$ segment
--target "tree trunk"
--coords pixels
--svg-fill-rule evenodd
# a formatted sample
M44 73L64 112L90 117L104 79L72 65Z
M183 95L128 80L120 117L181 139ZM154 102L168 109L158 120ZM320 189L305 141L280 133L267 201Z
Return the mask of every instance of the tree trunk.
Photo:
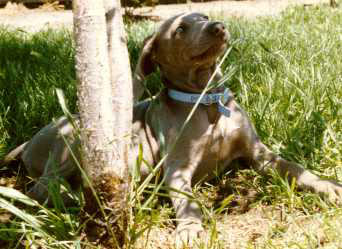
M130 67L129 56L126 43L126 36L121 11L120 0L105 0L107 25L109 60L111 77L111 83L112 87L115 124L114 134L118 139L115 145L116 151L120 156L116 159L120 160L118 165L128 165L128 156L129 146L131 139L133 107L132 73ZM128 177L127 173L128 169L120 166L116 169L119 176L126 179Z
M73 4L74 18L74 32L76 44L76 71L78 83L78 103L81 121L82 159L82 164L91 184L85 184L85 212L89 214L94 218L87 220L86 233L89 241L98 242L107 247L112 248L121 247L126 238L127 200L126 195L129 184L127 160L128 156L128 149L131 137L132 117L132 83L127 48L123 38L124 34L120 9L120 5L109 5L110 1L86 0L74 0ZM98 198L94 195L91 187L96 191ZM107 12L107 24L105 16L105 8Z
M336 0L330 0L330 6L334 8L336 8L338 6L336 2Z

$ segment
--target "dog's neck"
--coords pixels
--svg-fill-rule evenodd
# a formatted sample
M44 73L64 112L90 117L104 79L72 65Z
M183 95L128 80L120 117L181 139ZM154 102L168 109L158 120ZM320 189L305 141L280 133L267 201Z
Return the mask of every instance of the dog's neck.
M203 67L193 68L189 70L174 70L174 68L168 69L162 68L161 72L162 76L162 80L166 88L173 89L184 92L189 93L201 93L208 83L212 76L215 71L215 65L209 67ZM216 93L221 92L224 90L222 86L217 88L213 88L208 91L208 93ZM211 82L218 82L222 77L221 73L217 72Z
M162 69L161 72L162 76L162 80L167 89L174 89L182 92L189 93L201 93L208 83L212 76L215 71L215 64L214 66L203 68L197 68L190 70L186 71L174 70L172 69L168 70ZM208 117L208 121L211 123L215 123L220 115L218 111L217 106L213 105L205 106ZM224 91L224 87L217 87L209 90L208 93L218 93ZM218 82L222 77L221 73L217 72L213 78L212 82Z

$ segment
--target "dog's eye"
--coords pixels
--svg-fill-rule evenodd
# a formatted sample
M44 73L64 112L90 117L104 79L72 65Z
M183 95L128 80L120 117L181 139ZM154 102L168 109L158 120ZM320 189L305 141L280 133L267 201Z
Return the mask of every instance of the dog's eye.
M209 17L208 16L204 16L202 17L206 20L209 20Z
M177 26L176 33L181 33L185 32L185 27L183 26L179 26L178 28Z

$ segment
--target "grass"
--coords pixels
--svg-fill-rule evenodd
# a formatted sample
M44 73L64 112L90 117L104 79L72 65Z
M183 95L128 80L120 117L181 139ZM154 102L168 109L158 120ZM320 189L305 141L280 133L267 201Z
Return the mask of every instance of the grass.
M227 73L234 69L235 73L227 84L235 94L238 101L248 113L262 140L273 150L286 158L297 162L324 177L342 180L342 91L340 86L342 81L342 63L340 54L342 47L342 10L322 5L318 7L299 7L286 10L281 16L274 18L264 18L248 21L241 19L223 19L230 31L235 47L223 65L223 71ZM342 240L339 235L342 227L342 209L326 203L314 194L298 192L293 184L283 181L277 176L269 178L260 177L252 170L237 171L232 170L212 181L194 189L206 215L205 224L213 241L202 248L342 248ZM0 159L11 148L27 140L43 126L62 114L55 92L56 87L63 89L71 112L77 112L75 87L74 52L71 33L64 31L46 31L31 35L20 31L14 32L0 27ZM64 209L58 205L50 210L37 204L10 199L7 189L0 189L0 206L13 211L12 215L0 208L0 248L42 247L47 248L78 248L84 245L82 239L82 227L78 218L80 207ZM136 248L172 247L173 215L170 203L163 195L163 191L156 193L154 183L148 186L144 194L136 200L134 214L130 226L130 234ZM154 23L144 22L127 26L128 44L133 68L136 63L144 37L153 32ZM0 168L0 185L17 187L24 174L18 174L15 168ZM149 77L148 86L155 94L160 87L160 82L157 74Z

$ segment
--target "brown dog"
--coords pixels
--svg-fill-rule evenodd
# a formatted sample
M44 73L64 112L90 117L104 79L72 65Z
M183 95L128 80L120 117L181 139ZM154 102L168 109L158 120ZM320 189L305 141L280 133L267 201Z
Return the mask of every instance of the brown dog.
M226 49L229 37L228 31L222 23L209 21L207 16L197 13L177 15L163 23L156 33L146 41L137 66L134 90L135 97L139 98L143 90L141 83L145 77L159 67L166 89L152 103L148 101L137 105L134 110L134 132L132 150L132 166L138 153L139 144L142 144L144 159L151 165L159 161L161 152L170 153L164 163L165 182L170 187L191 194L191 186L200 180L209 179L219 170L224 170L234 159L241 158L247 159L252 167L264 175L275 169L282 177L295 178L299 187L323 194L333 200L342 198L342 185L330 181L321 179L294 163L286 161L269 150L260 140L246 114L236 102L232 94L226 91L219 99L213 99L211 105L200 104L177 141L177 135L194 105L183 98L189 97L192 102L193 93L201 93L212 76L216 82L221 78L220 72L213 76L217 59ZM72 148L78 157L79 140L74 138L72 125L64 117L45 127L26 144L15 150L10 157L22 152L22 159L30 174L38 178L37 184L30 190L30 195L41 201L49 197L46 188L48 180L56 175L55 165L59 166L56 173L67 178L78 173L77 169L63 140L62 135L67 137ZM180 241L188 241L195 237L202 231L200 206L195 202L178 193L172 193L172 200L178 221L177 229ZM142 177L150 173L148 167L143 165L141 169ZM211 89L210 93L222 93L224 88ZM171 90L177 90L177 96L170 96ZM205 95L204 99L209 98L215 95Z

